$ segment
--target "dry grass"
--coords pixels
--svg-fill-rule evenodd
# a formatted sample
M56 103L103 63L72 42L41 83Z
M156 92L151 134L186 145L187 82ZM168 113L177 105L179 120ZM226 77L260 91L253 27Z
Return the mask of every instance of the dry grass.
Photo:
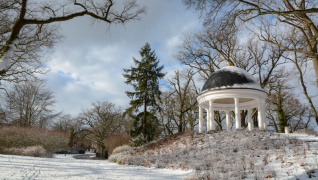
M318 133L315 131L313 130L305 129L299 132L302 134L312 135L317 137L318 135Z

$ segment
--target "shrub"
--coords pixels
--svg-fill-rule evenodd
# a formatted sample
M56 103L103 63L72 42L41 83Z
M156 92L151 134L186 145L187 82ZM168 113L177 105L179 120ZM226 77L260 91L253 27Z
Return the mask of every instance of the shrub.
M143 145L146 141L146 139L143 134L139 134L138 136L133 139L132 138L131 144L132 146L137 147Z
M122 145L124 146L120 146L114 149L112 153L113 154L115 154L130 150L131 148L132 150L131 146L127 145Z
M47 155L47 153L45 149L41 146L37 145L39 146L31 146L24 149L23 154L25 156L43 157Z
M104 140L104 143L107 149L109 154L112 154L113 150L117 147L121 146L125 144L129 144L129 143L131 140L132 139L128 134L124 133L125 134L117 135L111 135Z
M47 156L47 152L43 147L38 145L39 146L31 146L24 148L12 148L6 149L3 151L7 154L18 155L28 156L39 157L45 157Z
M26 127L28 128L22 127L6 126L0 128L0 153L10 153L10 148L20 149L24 149L27 147L40 146L45 149L48 156L52 155L54 151L67 148L67 137L62 133L39 129L34 127ZM18 151L20 150L15 150Z
M112 154L108 159L109 162L112 162L117 163L118 160L121 155L122 154L118 153L116 154Z
M126 147L122 148L118 148L121 150L116 150L118 153L113 153L108 159L109 162L113 162L115 163L122 164L122 159L127 155L131 154L135 152L135 150L129 146L130 147L129 149L127 145ZM125 151L118 152L118 151L123 150L126 149Z
M80 154L85 154L85 150L83 149L81 149L77 152Z

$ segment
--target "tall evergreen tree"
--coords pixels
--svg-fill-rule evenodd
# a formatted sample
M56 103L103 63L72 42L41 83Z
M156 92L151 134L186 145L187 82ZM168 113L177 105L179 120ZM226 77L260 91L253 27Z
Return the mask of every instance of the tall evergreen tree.
M147 141L153 140L155 134L154 133L158 127L156 127L158 124L158 120L154 115L154 111L159 109L156 101L160 100L159 79L163 78L166 74L161 72L164 66L159 66L159 59L157 58L154 50L152 51L150 47L149 43L146 43L139 52L142 60L138 60L133 57L133 59L135 66L128 69L124 69L125 74L124 72L123 76L127 79L125 83L133 86L135 92L126 91L127 96L131 99L130 103L130 107L126 110L125 114L127 114L134 119L134 128L133 135L138 135L142 133ZM140 112L142 106L143 108L142 112Z

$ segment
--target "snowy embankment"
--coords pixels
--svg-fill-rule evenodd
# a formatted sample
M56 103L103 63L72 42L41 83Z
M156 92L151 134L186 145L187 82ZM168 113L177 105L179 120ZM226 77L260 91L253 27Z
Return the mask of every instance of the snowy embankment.
M50 179L54 180L63 179L91 179L89 180L100 179L114 180L123 179L145 180L152 179L183 179L192 171L187 171L163 169L148 168L137 166L118 165L104 160L85 160L75 159L70 155L65 156L63 155L59 155L54 158L37 158L21 156L5 155L0 154L0 179L6 180L27 179Z
M192 179L277 179L281 180L314 179L316 180L318 176L318 137L301 134L291 134L289 135L255 130L251 132L248 131L218 132L210 134L196 134L192 132L177 135L173 135L166 138L137 149L131 154L124 153L123 156L118 156L118 162L130 165L119 165L103 160L89 160L75 159L71 156L60 155L53 158L36 158L20 156L4 155L0 155L0 179L93 179Z
M306 179L317 179L318 175L318 137L300 134L295 135L293 134L288 135L256 130L251 132L243 130L229 132L225 131L206 134L197 134L190 132L179 135L174 135L158 141L136 150L132 153L121 156L116 161L124 164L138 165L148 167L192 170L196 171L187 179L277 179L281 180Z

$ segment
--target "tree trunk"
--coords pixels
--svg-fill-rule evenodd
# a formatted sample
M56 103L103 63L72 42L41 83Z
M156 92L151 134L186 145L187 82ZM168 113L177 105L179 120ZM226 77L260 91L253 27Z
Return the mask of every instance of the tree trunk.
M241 110L240 113L241 123L241 127L245 127L243 128L247 127L245 120L246 116L246 114L244 110Z
M312 100L307 91L307 88L304 81L302 72L301 68L298 63L298 59L296 58L295 59L295 64L300 76L300 80L303 90L304 93L306 97L313 112L314 116L315 119L317 124L318 124L318 116L317 111L312 101ZM318 67L315 67L314 65L314 68L316 73L316 77L317 87L318 85ZM316 66L318 65L317 62L318 62L318 58L316 55L315 57L311 59L313 60L311 61L316 62ZM294 55L296 56L296 54Z
M288 124L287 125L287 120L283 107L284 100L281 93L281 87L279 87L279 91L277 92L278 98L276 107L277 109L276 108L278 119L278 124L280 132L283 133L285 132L285 128Z
M179 119L178 132L179 133L181 133L183 130L183 123L182 118L183 120L182 112L180 112Z
M69 140L68 145L71 149L73 147L75 135L74 130L74 128L72 128L69 135Z
M258 112L256 108L253 109L252 117L253 123L255 128L258 128L258 122L257 118Z
M316 75L316 84L318 88L318 55L314 55L316 56L311 57L313 63L313 67L315 71ZM318 122L316 117L316 119L317 124Z
M144 109L143 124L142 125L143 129L143 133L144 137L146 137L148 140L147 129L146 131L147 117L147 108L146 104L147 102L145 97L144 104Z
M223 130L222 124L222 120L220 116L220 112L219 111L215 111L215 116L218 130L221 131Z

